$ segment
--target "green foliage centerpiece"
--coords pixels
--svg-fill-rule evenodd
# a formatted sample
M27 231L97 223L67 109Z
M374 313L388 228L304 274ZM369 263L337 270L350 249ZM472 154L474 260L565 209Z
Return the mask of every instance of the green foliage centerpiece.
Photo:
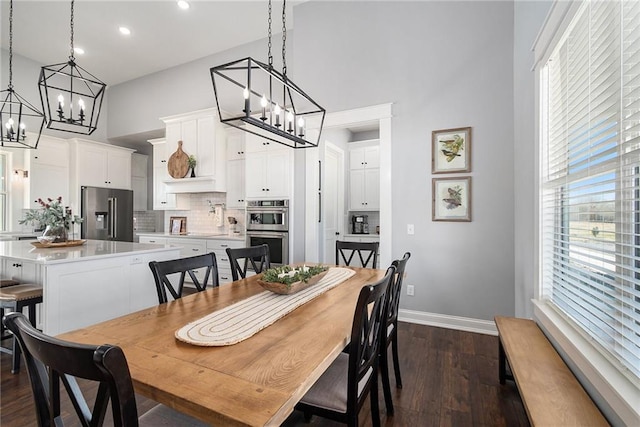
M258 282L263 288L279 294L292 294L315 284L324 277L328 270L327 266L308 266L304 265L296 267L286 266L272 268L265 271Z
M36 201L42 206L38 209L31 209L25 213L24 219L18 221L20 225L28 223L35 225L39 228L45 228L42 238L37 239L42 243L60 243L68 240L68 231L72 225L83 221L81 217L72 214L71 209L62 203L62 196L55 199L49 198L45 201L40 198Z

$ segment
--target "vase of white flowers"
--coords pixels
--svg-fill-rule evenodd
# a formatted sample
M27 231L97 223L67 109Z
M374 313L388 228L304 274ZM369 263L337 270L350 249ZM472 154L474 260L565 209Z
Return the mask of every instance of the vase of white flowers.
M18 222L21 224L29 223L35 225L39 228L45 227L42 237L38 239L44 242L51 243L56 243L67 242L69 230L73 223L82 223L82 218L72 214L71 210L68 206L64 206L62 202L62 196L55 199L48 198L46 202L40 198L36 201L41 205L41 209L32 209L28 211L23 219Z

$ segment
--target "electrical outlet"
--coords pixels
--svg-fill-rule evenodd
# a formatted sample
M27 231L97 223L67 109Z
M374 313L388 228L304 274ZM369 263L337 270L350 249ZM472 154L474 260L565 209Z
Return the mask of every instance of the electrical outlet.
M407 234L410 235L414 235L414 224L407 224Z
M408 285L407 288L407 295L410 296L414 296L414 285Z
M132 265L137 264L143 263L142 262L142 258L137 256L135 256L131 258L130 262Z

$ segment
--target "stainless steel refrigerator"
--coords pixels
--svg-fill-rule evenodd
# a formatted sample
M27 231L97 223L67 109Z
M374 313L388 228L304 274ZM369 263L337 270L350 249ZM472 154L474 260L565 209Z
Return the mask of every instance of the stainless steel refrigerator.
M133 242L133 191L129 190L113 189L81 186L81 213L83 220L81 227L81 237L84 239L107 240Z

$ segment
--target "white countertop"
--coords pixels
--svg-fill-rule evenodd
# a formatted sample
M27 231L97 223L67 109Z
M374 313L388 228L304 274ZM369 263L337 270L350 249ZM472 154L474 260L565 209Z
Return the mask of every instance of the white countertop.
M95 259L102 257L114 257L130 255L134 253L147 253L160 252L173 249L158 245L139 243L93 240L88 240L83 246L47 248L37 248L32 245L30 241L8 241L0 242L0 258L8 258L45 264L49 264L73 262Z
M230 236L226 233L199 233L177 234L173 234L165 232L135 232L139 236L147 236L156 237L194 239L209 239L232 240L245 240L245 236L246 235L242 234Z

